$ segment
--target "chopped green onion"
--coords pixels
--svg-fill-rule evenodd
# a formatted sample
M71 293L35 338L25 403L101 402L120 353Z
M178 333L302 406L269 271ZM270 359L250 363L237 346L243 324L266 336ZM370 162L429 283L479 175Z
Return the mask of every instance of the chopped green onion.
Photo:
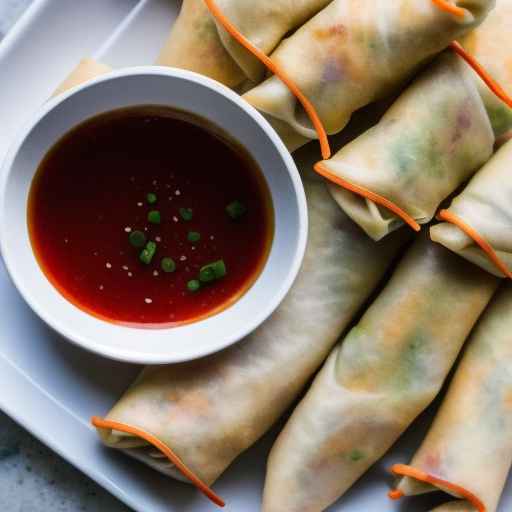
M129 234L129 241L132 246L136 248L143 248L146 242L146 237L144 233L140 231L134 231Z
M176 264L173 259L169 257L166 257L161 260L161 268L164 272L169 273L173 273L176 269Z
M200 241L201 237L200 232L190 231L187 236L188 241L192 243L196 243Z
M211 282L223 278L227 273L226 265L222 259L204 266L200 269L199 278L201 282Z
M148 204L154 204L157 202L157 198L156 194L152 193L148 193L146 197Z
M214 269L210 266L206 266L202 268L201 269L199 275L199 280L204 283L212 282L216 280L216 277Z
M161 215L159 211L157 210L153 210L149 212L147 218L148 222L152 223L153 224L160 224L161 222Z
M155 242L149 241L146 245L146 246L141 252L139 256L140 261L145 264L148 265L150 264L156 252L157 246Z
M189 280L187 284L187 289L191 292L198 292L201 287L201 283L197 280Z
M246 214L248 208L241 202L236 200L227 205L226 210L227 215L233 220L237 220Z
M193 216L193 210L190 208L180 208L179 211L180 215L184 221L188 221L192 220Z

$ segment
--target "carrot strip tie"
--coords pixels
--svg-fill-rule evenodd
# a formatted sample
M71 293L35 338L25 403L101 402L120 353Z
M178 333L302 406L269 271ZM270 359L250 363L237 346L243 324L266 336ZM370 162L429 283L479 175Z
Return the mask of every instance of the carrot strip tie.
M441 210L437 216L438 219L448 222L456 226L467 235L474 240L474 241L485 253L488 258L506 278L512 279L512 272L507 267L505 263L501 260L492 247L477 231L466 223L458 216L447 210Z
M476 508L478 512L486 512L486 508L483 502L474 494L465 488L459 485L424 472L411 466L402 464L392 465L391 472L398 476L402 476L409 477L422 482L441 487L468 501Z
M320 118L314 106L308 98L304 95L300 89L281 67L273 61L262 51L250 42L231 22L223 13L219 8L214 0L204 0L213 17L220 23L229 34L258 59L274 74L284 83L301 104L308 115L318 135L323 159L330 159L331 152L326 131Z
M214 503L220 507L225 507L225 502L198 477L192 472L170 448L156 437L141 429L123 423L107 420L94 416L91 420L92 425L98 428L114 430L137 436L151 444L165 455L169 460L191 483Z
M456 16L461 17L465 16L465 10L453 4L447 0L432 0L434 4L441 10Z
M503 103L512 108L512 98L507 93L491 76L477 60L471 55L467 53L460 43L453 41L450 46L460 57L464 59L469 66L473 69L488 87Z
M396 489L392 490L391 489L388 493L388 497L392 500L398 500L404 497L404 493L400 490Z
M415 219L394 203L386 198L363 187L349 182L331 173L322 162L318 162L314 167L315 171L328 180L354 193L370 200L386 208L401 219L415 231L420 231L420 225L415 220Z

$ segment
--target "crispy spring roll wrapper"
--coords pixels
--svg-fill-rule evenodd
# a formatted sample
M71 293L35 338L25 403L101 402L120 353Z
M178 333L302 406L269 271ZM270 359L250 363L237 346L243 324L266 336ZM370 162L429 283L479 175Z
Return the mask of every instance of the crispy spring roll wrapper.
M62 83L58 87L53 94L54 97L70 89L104 74L108 73L112 69L108 66L91 58L83 58L78 65Z
M258 0L257 4L252 0L216 0L220 9L245 37L261 50L268 55L276 48L286 34L300 26L333 0ZM234 60L241 67L248 78L254 82L258 82L263 78L265 70L261 62L243 47L230 35L226 32L222 26L218 25L219 33L223 44Z
M396 233L397 237L377 246L342 212L330 197L324 183L315 180L306 182L310 221L308 246L302 269L292 289L276 312L258 329L243 341L222 352L202 360L171 366L148 367L108 414L107 419L131 425L148 432L170 447L193 472L208 484L213 483L235 458L265 433L294 400L312 375L321 364L345 328L380 280L401 246L408 232ZM175 471L157 451L140 440L115 431L99 429L99 434L106 445L118 449L130 449L129 453L165 473L179 478Z
M245 74L232 58L222 43L216 24L203 0L183 0L181 11L155 64L191 70L214 79L230 87L235 87L241 84L246 78Z
M410 424L432 401L439 391L465 340L496 289L498 280L429 241L422 235L399 264L389 282L358 323L333 350L305 397L296 408L271 450L268 462L263 504L263 512L318 512L324 510L347 491L360 476L385 453Z
M473 229L489 243L500 260L511 270L512 266L512 140L501 147L488 163L476 174L462 192L452 202L447 211L456 216ZM497 276L503 277L503 273L489 258L485 251L467 234L454 224L447 222L443 222L430 228L430 235L432 240L439 243Z
M256 83L263 79L265 69L257 59L230 36L222 27L217 25L203 0L184 0L180 14L160 55L157 63L191 70L213 78L230 87L238 86L247 79ZM286 34L306 21L332 0L258 0L257 5L251 0L217 0L218 5L224 13L251 42L263 51L268 54L275 48Z
M407 496L442 490L463 500L442 506L436 511L459 510L495 512L512 462L512 285L508 284L500 292L486 311L470 339L468 348L458 368L441 407L424 441L409 466L397 465L392 468L400 475L406 475L398 481L397 490Z
M447 51L438 57L397 99L378 124L344 147L331 159L320 164L332 174L346 181L371 191L393 202L420 224L428 223L433 217L440 203L472 175L493 154L494 136L486 112L470 71L466 64L454 53ZM374 239L378 240L403 224L403 220L388 209L363 196L337 185L329 185L332 195L344 211Z
M512 0L496 0L496 7L489 14L487 18L480 27L467 35L460 41L464 48L479 61L490 75L496 80L509 96L512 96L512 48L510 42L512 30ZM501 137L512 129L512 109L495 96L479 77L475 75L475 79L481 95L483 99L495 133L497 137Z
M313 104L327 132L332 135L343 129L356 110L389 94L414 73L421 64L448 46L450 42L477 26L494 4L494 0L458 0L453 3L465 9L465 16L459 17L441 10L430 0L335 0L280 44L270 57L292 80ZM266 115L285 122L305 141L317 138L317 134L303 108L284 83L274 76L246 93L244 98Z

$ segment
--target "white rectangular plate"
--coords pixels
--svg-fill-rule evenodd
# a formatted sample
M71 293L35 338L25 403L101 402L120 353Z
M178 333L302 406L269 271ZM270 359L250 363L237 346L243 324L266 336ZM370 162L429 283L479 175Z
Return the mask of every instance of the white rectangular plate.
M103 448L88 421L92 414L105 414L136 375L139 368L112 362L84 352L63 341L37 318L20 298L0 265L0 309L2 316L0 327L0 408L49 446L132 508L141 512L204 512L218 509L189 486L170 480L119 453ZM152 63L178 11L178 0L89 0L85 1L37 0L0 45L0 160L5 153L10 137L29 114L41 104L83 56L100 56L103 61L116 67ZM385 497L391 481L386 469L391 463L407 461L423 437L431 415L427 412L387 456L374 467L331 511L342 512L384 512L413 510L428 511L434 503L440 503L439 497L417 498L397 505ZM241 512L257 512L260 508L266 457L278 427L236 461L215 486L215 490L227 501L227 510ZM508 486L500 511L512 509L512 485ZM308 159L307 149L299 159Z

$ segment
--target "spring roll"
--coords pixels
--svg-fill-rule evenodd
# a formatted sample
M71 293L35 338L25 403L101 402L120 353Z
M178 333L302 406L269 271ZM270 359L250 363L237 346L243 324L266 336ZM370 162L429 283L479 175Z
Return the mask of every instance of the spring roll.
M172 366L148 367L108 414L107 419L131 425L150 433L171 448L192 471L207 484L213 483L235 458L267 431L298 395L311 376L321 364L342 332L382 277L401 245L405 232L383 244L376 245L344 215L331 198L324 184L318 180L306 183L309 207L310 227L308 246L302 269L291 291L272 317L246 339L227 350L205 359ZM139 439L108 429L100 429L99 434L106 445L118 449L128 449L129 453L171 476L179 477L175 469L166 462L157 451Z
M394 495L415 495L441 490L462 500L442 506L435 511L461 510L487 512L495 512L512 462L512 345L510 341L512 329L512 285L508 284L499 293L483 316L469 342L468 348L458 368L440 409L424 441L409 466L397 465L392 468L395 473L401 476Z
M230 87L238 86L247 79L256 83L262 79L265 71L262 64L250 53L240 45L221 27L217 25L203 0L184 0L180 14L160 55L157 63L191 70L213 78ZM218 5L224 13L250 41L263 51L268 54L275 48L286 34L303 23L332 0L259 0L256 7L252 0L217 0Z
M399 264L389 282L358 323L334 349L304 398L296 408L271 450L268 462L263 504L263 512L318 512L324 510L347 491L362 474L385 453L410 424L432 401L439 391L465 340L496 289L499 280L461 260L448 251L429 242L426 236L421 236Z
M512 0L496 0L496 7L489 14L487 18L480 27L466 35L460 42L468 52L475 57L491 76L495 79L508 95L512 96L512 49L510 43L510 37L512 29ZM495 133L497 138L502 137L512 129L512 109L505 104L494 95L478 76L474 75L481 95L483 99Z
M473 238L457 225L451 222L443 222L430 228L430 233L432 240L439 243L497 276L503 277L512 266L512 140L501 147L488 163L475 175L463 191L452 202L447 211L461 220L488 243L501 262L505 265L505 270L489 257L489 253ZM446 212L441 212L441 217L446 218Z
M344 147L331 159L318 164L331 174L353 185L359 186L391 201L420 224L428 223L433 217L440 203L455 190L489 159L493 152L494 137L489 120L473 79L472 73L463 61L448 50L438 57L400 96L382 118L378 124ZM402 217L365 196L338 185L329 185L332 195L344 211L374 239L378 240L403 224Z
M54 92L52 96L56 96L70 89L104 74L108 73L111 69L109 66L102 63L91 58L83 58L78 65L58 87Z
M448 46L452 40L461 36L478 25L494 5L494 0L458 0L451 2L464 9L465 15L461 17L442 11L430 0L333 0L330 4L300 28L274 51L271 58L295 83L313 104L327 132L333 134L342 130L356 110L387 95L414 73L420 65ZM309 118L296 98L275 75L246 93L244 98L263 113L287 124L301 137L303 143L318 137ZM298 141L293 138L290 150L296 149ZM282 137L287 143L289 137Z

